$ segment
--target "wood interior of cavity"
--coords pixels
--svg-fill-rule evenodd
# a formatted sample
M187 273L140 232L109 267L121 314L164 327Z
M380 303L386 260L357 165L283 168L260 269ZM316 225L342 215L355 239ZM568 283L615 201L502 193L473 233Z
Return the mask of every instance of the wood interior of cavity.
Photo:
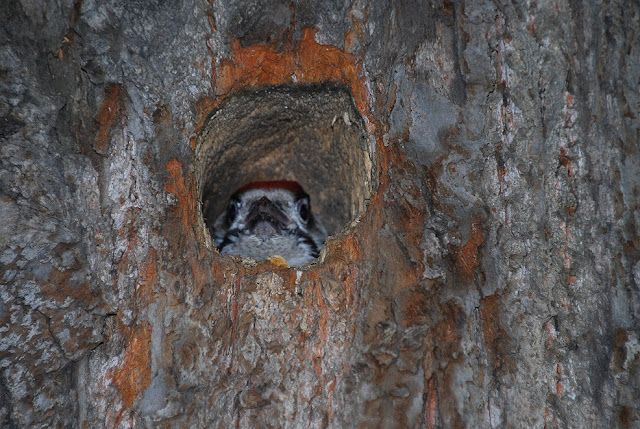
M363 212L372 191L372 157L362 119L355 108L350 94L345 88L329 86L305 86L301 87L276 87L244 92L234 95L210 116L198 139L196 168L205 222L210 226L224 209L229 196L242 185L255 180L297 180L310 195L314 212L321 218L329 233L335 233Z

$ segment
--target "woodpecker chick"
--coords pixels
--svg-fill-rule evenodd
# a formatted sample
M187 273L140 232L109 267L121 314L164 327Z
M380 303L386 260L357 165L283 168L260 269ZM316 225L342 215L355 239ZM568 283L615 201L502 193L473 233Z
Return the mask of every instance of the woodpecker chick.
M289 265L294 266L303 265L318 257L327 235L326 230L318 219L314 217L311 209L309 196L296 181L268 181L266 182L252 182L242 187L231 196L226 211L219 216L214 224L216 245L222 254L231 254L261 260L277 255L284 257Z

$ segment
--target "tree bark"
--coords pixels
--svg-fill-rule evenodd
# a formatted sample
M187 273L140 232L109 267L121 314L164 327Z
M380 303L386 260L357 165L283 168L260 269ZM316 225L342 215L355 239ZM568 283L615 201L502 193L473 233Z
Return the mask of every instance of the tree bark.
M638 2L536 1L214 1L10 0L0 3L0 425L4 427L544 427L640 427L640 92L640 6ZM375 189L362 216L328 240L318 263L299 269L223 256L211 245L200 211L196 156L198 135L210 114L236 92L260 87L324 83L348 87L371 141Z

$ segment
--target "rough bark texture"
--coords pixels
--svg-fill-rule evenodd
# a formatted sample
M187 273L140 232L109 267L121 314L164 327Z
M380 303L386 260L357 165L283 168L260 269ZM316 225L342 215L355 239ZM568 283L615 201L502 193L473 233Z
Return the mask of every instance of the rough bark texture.
M0 2L0 422L1 427L433 427L640 427L640 121L640 7L636 1L312 1L255 1L7 0ZM207 116L236 90L274 85L314 84L326 82L348 86L374 142L378 187L361 219L329 241L317 265L298 270L222 257L208 245L196 191L195 160L197 135Z

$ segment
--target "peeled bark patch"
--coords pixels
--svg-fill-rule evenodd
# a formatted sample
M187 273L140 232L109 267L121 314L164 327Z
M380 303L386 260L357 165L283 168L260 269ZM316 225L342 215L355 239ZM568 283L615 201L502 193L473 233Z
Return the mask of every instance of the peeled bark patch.
M118 388L125 406L131 409L134 401L142 391L146 389L150 382L150 354L151 328L143 325L132 332L128 339L128 344L122 364L111 372L111 378L113 382Z
M110 135L111 130L120 118L124 108L124 104L122 98L122 87L118 84L107 85L104 99L101 105L95 120L97 130L95 138L94 150L100 154L105 155L109 147Z

